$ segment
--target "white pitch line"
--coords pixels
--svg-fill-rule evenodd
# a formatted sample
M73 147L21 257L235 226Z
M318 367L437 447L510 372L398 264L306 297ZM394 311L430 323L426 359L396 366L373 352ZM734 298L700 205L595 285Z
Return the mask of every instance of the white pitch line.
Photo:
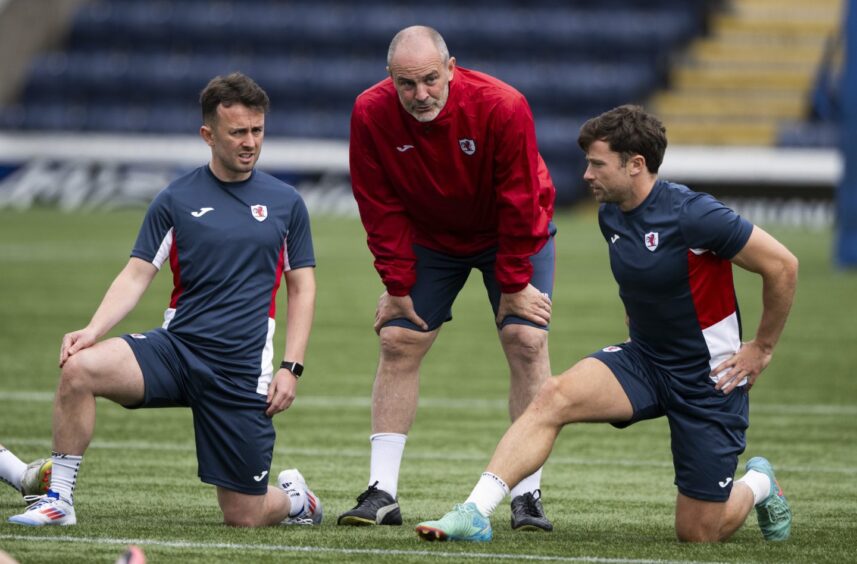
M788 415L853 416L857 415L857 405L849 404L779 404L751 403L751 414L778 415ZM467 399L457 398L425 397L419 399L419 406L429 408L459 410L492 409L507 411L509 403L504 399L483 399L477 398ZM371 408L371 399L368 395L364 397L332 396L298 396L295 405L300 406L328 408ZM45 391L22 391L0 390L0 401L33 402L53 402L54 393Z
M635 468L641 467L669 469L673 468L673 463L666 459L658 461L635 459L602 459L553 456L549 460L551 466L613 467L617 466ZM137 441L106 441L94 440L88 448L99 450L180 452L193 455L195 451L194 442L180 443ZM369 459L369 449L307 448L277 446L274 450L276 454L286 456L303 456L309 458L326 458L330 459L345 458ZM447 462L467 462L474 461L487 463L492 452L486 451L470 451L466 452L444 451L441 455L436 451L422 451L410 448L404 456L408 459ZM857 475L857 467L801 466L777 465L777 472L844 475ZM21 446L41 448L47 451L52 447L51 439L31 439L11 437L2 437L3 444L7 446Z
M410 556L456 559L490 559L522 561L573 562L616 564L693 564L693 561L611 558L586 556L574 557L522 554L478 552L456 552L424 550L376 549L354 549L312 546L304 546L232 543L209 543L194 541L177 541L150 539L125 539L106 537L33 536L0 534L0 539L6 540L48 542L61 542L126 546L131 545L168 548L219 549L245 551L316 553L326 553L348 555Z

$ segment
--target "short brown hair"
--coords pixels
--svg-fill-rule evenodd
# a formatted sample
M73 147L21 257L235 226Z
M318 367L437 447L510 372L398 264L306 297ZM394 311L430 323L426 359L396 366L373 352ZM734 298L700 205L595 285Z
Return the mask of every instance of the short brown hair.
M225 108L238 103L266 114L269 107L269 98L265 91L251 78L239 72L235 72L225 76L217 76L212 78L200 94L200 101L203 121L208 124L216 117L217 107L222 104Z
M623 105L610 110L586 121L581 128L577 143L585 153L596 139L606 142L612 151L619 153L623 164L634 155L640 155L644 157L648 171L656 175L662 162L667 145L666 130L661 121L655 116L644 111L640 106L630 105Z

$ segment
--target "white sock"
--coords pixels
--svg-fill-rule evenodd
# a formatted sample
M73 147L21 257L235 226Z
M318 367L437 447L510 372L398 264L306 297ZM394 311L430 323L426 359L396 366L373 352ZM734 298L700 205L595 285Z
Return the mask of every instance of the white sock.
M407 435L392 433L377 433L370 436L371 455L369 485L377 484L377 488L388 492L393 498L397 498L397 489L399 472Z
M290 503L289 517L295 517L303 513L306 507L307 497L306 490L302 487L293 488L285 491L289 497Z
M528 492L532 493L539 489L540 489L540 482L543 467L540 467L537 471L521 480L510 492L510 497L513 499Z
M60 497L73 504L73 495L77 477L82 460L82 456L62 454L62 453L53 452L51 457L53 466L52 470L50 490L60 495Z
M764 473L754 470L748 470L742 478L735 483L745 483L752 491L754 498L754 505L758 505L766 499L770 495L771 489L771 482L769 477Z
M20 492L21 488L21 480L26 469L27 465L10 451L4 447L0 447L0 480L8 484Z
M481 514L486 517L490 517L493 512L499 504L509 493L509 488L503 480L494 474L487 472L483 472L478 482L465 502L466 503L473 502Z

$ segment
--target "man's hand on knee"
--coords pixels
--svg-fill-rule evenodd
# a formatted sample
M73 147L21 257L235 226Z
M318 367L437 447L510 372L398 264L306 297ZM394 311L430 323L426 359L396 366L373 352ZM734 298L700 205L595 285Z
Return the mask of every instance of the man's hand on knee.
M550 323L552 307L551 301L547 294L541 292L530 283L524 288L518 292L501 294L496 323L500 324L507 317L511 315L518 317L539 325L546 326Z
M71 356L79 351L94 345L98 337L95 331L87 327L83 329L66 334L63 338L60 352L59 367L62 367L68 359Z
M388 322L393 319L404 318L419 326L423 331L428 331L428 325L415 311L412 300L410 296L392 296L386 290L379 298L375 316L374 329L376 333L380 333L381 328Z

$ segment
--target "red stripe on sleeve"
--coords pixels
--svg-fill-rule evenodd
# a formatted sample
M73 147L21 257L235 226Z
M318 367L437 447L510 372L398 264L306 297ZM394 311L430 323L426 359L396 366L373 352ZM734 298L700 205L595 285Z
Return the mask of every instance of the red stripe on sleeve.
M173 274L173 283L174 287L171 295L170 308L176 308L179 299L184 290L181 279L179 261L176 241L174 235L170 250L170 267Z
M276 297L281 281L283 273L285 261L285 241L280 250L277 267L276 269L274 283L272 290L271 299L269 310L269 318L275 319L276 313Z

